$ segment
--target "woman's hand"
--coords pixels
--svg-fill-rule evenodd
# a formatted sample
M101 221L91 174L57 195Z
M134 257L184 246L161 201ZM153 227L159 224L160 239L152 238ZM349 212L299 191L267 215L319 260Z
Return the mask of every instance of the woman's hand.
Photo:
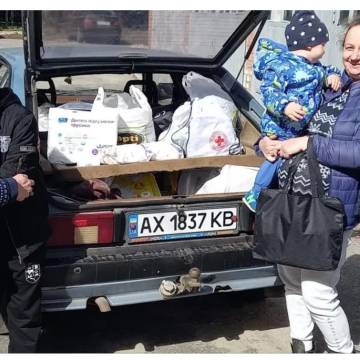
M278 138L274 135L273 135L269 137L266 136L260 140L259 145L259 147L263 154L267 160L272 162L276 160L278 156L278 153L281 147L281 141L275 140Z
M18 174L13 177L16 181L18 186L18 190L17 201L22 201L24 200L33 194L33 187L35 183L33 180L29 179L27 175L22 174Z
M284 158L290 158L291 156L307 149L308 140L308 136L304 136L302 137L294 138L282 141L281 144L280 148L279 155Z

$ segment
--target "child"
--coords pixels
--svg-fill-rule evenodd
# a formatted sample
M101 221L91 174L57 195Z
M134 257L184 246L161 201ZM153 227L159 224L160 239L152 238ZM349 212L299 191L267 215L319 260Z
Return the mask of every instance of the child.
M261 131L264 136L275 136L279 141L302 135L310 120L317 110L321 102L323 88L330 87L336 92L340 87L340 71L333 66L325 67L319 61L325 53L325 43L329 40L328 30L313 11L295 11L293 16L285 31L287 47L267 39L260 39L257 51L257 60L254 64L254 72L257 79L262 80L261 91L266 110L261 120ZM243 201L251 211L255 212L257 199L261 190L269 186L281 163L281 159L277 159L273 162L266 160L259 169L253 188L244 196Z

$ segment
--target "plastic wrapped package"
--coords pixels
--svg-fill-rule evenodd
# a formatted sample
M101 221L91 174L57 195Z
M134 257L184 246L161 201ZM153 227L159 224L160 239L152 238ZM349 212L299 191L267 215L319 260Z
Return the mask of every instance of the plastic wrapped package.
M208 168L183 171L180 176L178 184L178 189L177 193L180 195L207 194L233 193L242 192L246 192L250 190L254 183L258 168L242 166L226 165L219 169L206 169Z
M196 191L196 194L226 193L242 192L246 192L250 190L254 183L258 170L257 168L242 166L229 165L225 165L221 170L220 174L215 177L204 182L202 186Z
M161 194L154 175L150 173L143 173L145 174L128 175L124 176L120 176L114 177L111 185L111 189L116 189L120 190L122 198L141 198L148 197L161 196Z
M201 169L186 170L182 171L179 177L177 190L177 194L184 196L196 194L198 191L206 182L219 175L221 169L217 168L205 168Z
M107 164L123 164L141 162L155 160L163 160L178 159L183 158L183 154L182 149L172 144L153 142L150 143L121 145L104 150L102 154L102 163Z
M52 104L47 102L45 103L44 103L38 107L38 122L39 132L47 132L49 127L49 112L50 108L54 108L55 106Z

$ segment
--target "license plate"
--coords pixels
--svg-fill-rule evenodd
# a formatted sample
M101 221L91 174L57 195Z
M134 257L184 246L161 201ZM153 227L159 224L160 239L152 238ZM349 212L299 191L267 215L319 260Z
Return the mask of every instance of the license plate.
M102 26L110 26L110 22L108 21L97 21L97 25Z
M237 233L238 225L238 206L221 208L207 209L186 210L181 212L169 211L146 213L131 213L127 214L127 236L130 243L139 242L150 241L169 240L183 238L193 238Z

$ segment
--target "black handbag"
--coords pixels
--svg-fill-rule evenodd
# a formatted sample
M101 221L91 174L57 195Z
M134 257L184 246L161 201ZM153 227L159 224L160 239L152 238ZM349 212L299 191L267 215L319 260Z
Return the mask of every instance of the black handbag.
M296 155L294 165L290 167L288 181L283 189L263 189L260 193L257 204L254 233L255 241L254 255L270 262L302 268L322 271L333 270L337 268L341 255L344 227L344 206L339 199L325 195L318 163L313 151L311 137L308 143L307 157L311 183L311 195L297 195L290 192L293 177L304 153Z

